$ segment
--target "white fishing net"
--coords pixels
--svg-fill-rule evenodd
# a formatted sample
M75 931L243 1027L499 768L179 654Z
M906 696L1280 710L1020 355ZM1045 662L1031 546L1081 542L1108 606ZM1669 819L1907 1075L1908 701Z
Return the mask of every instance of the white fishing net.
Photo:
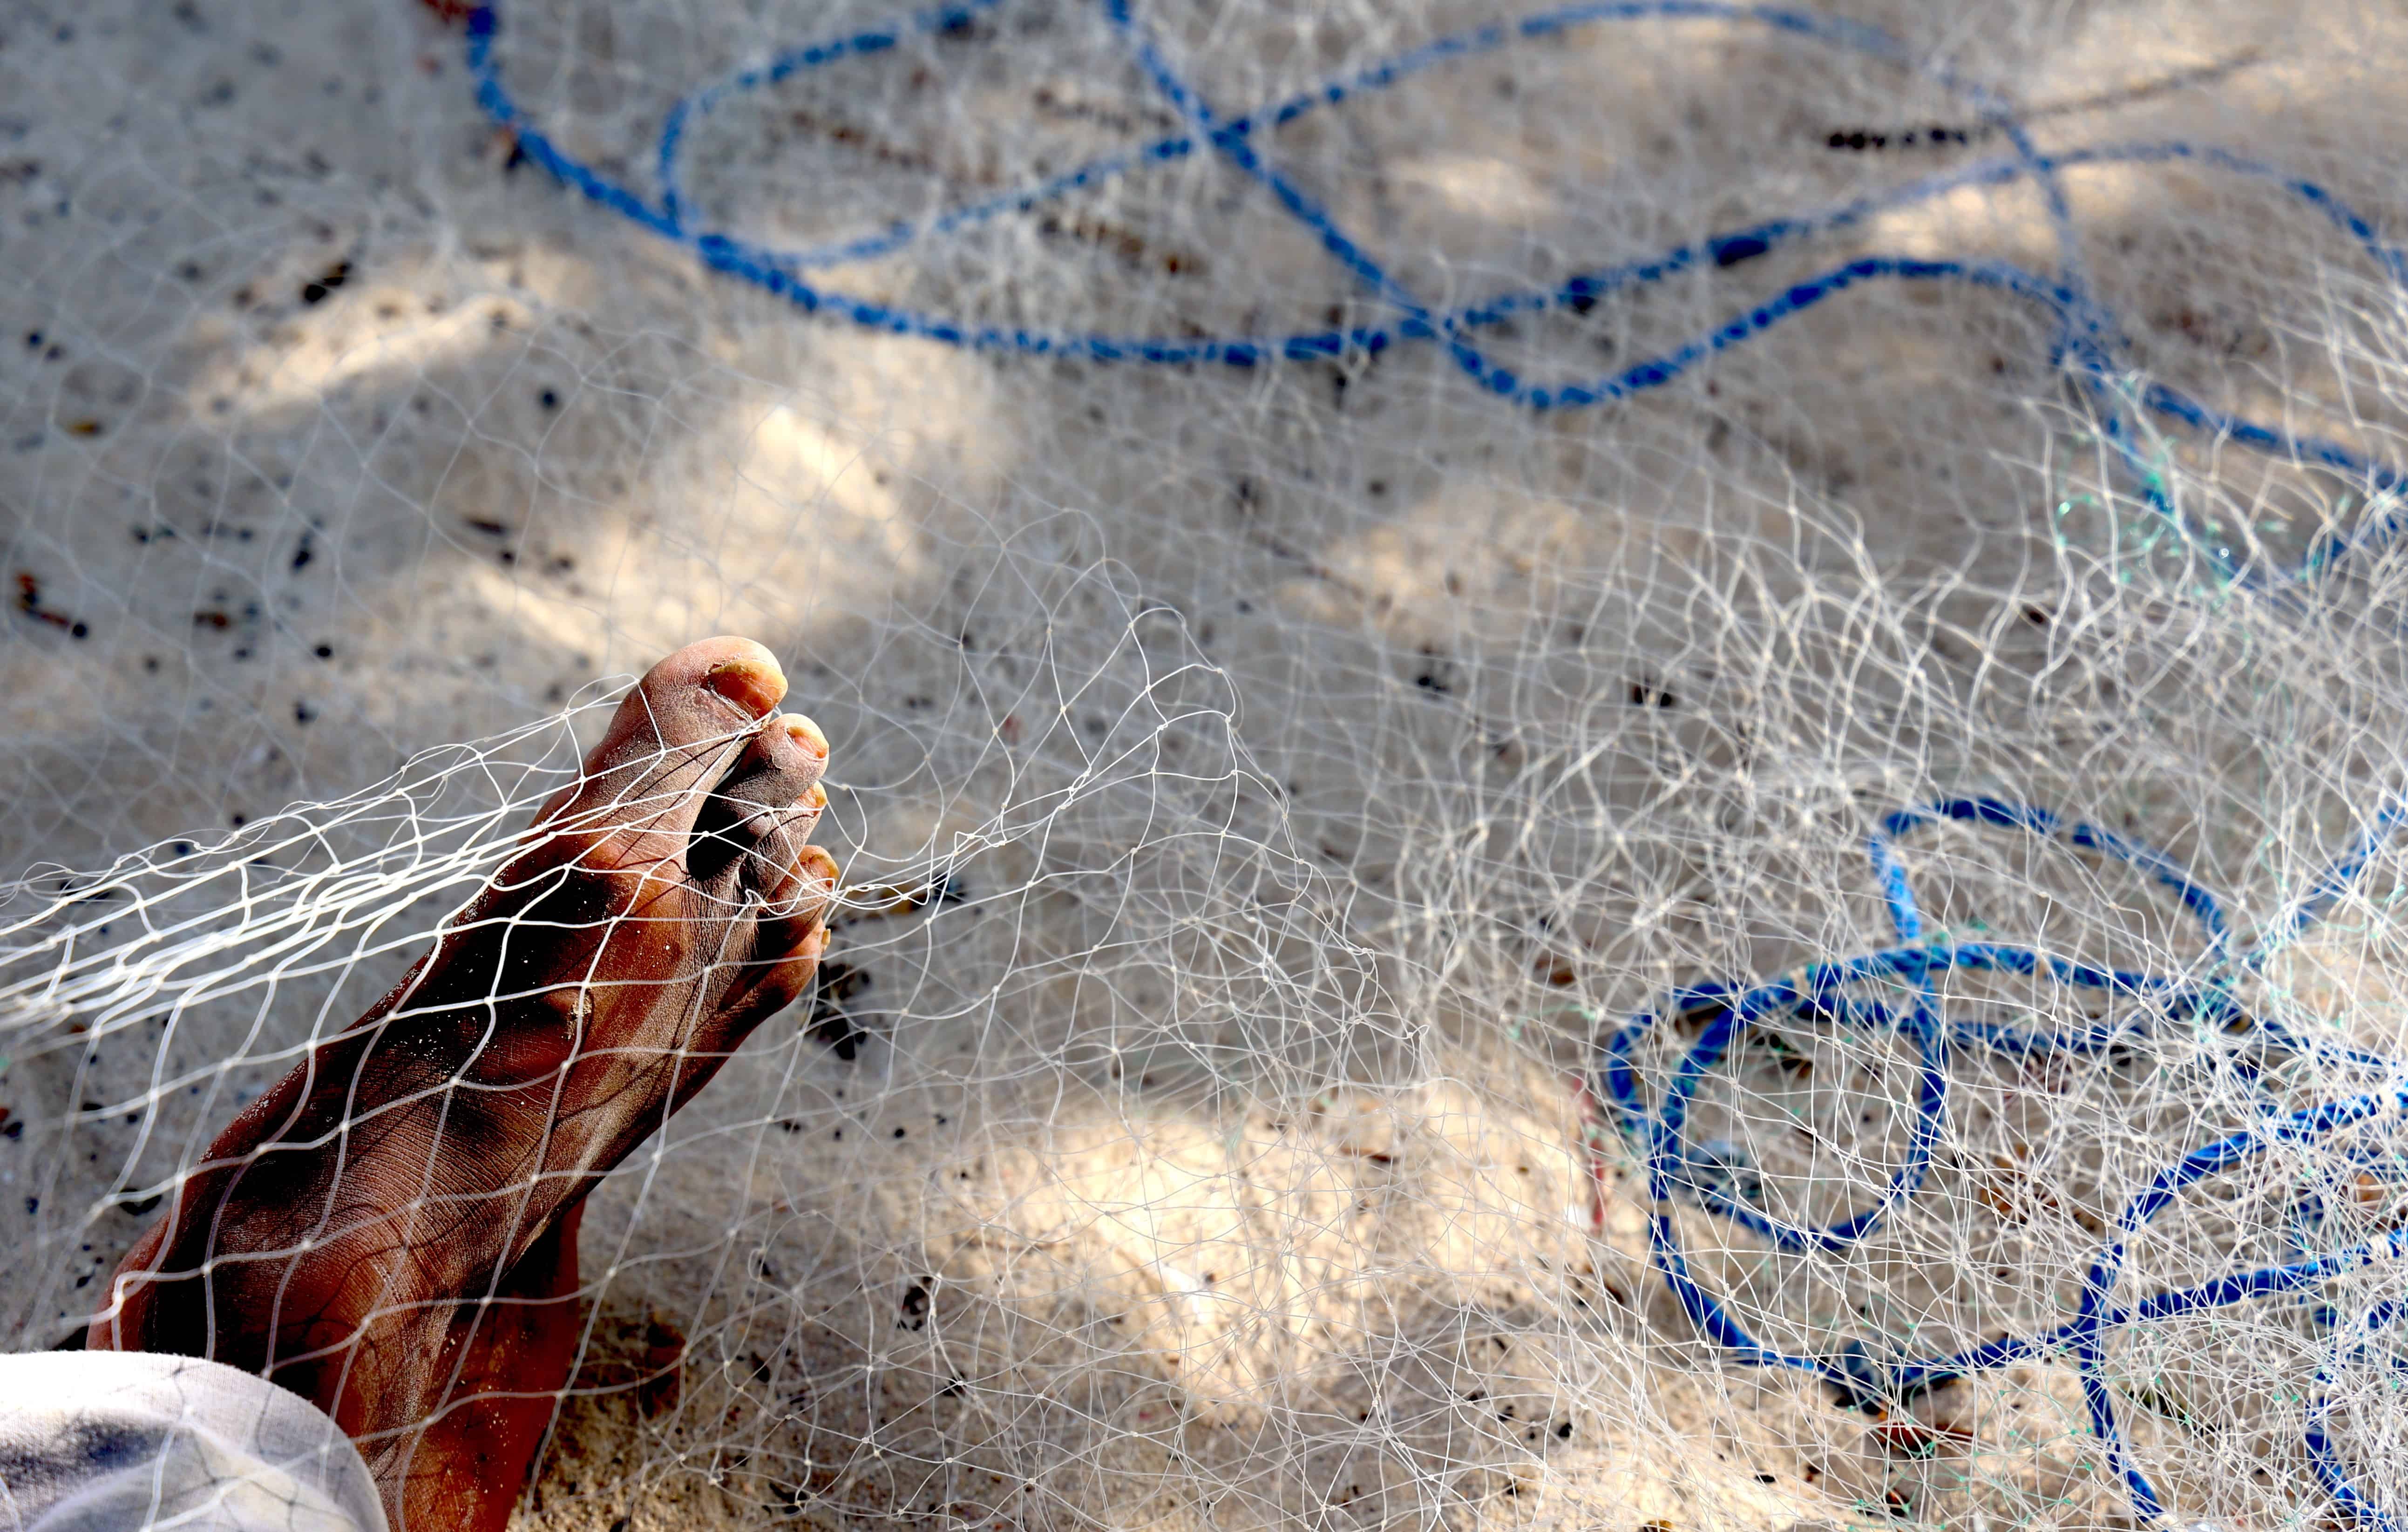
M601 1187L584 1224L580 1361L521 1513L533 1525L1200 1527L2385 1526L2408 1519L2408 948L2393 909L2408 887L2408 558L2392 544L2408 451L2408 111L2399 89L2408 15L2376 0L1836 0L1829 11L1660 0L1526 8L1446 0L978 0L918 14L857 0L521 0L454 6L24 0L0 29L0 504L12 599L0 682L0 1330L21 1350L79 1332L119 1260L226 1118L385 992L576 768L626 680L679 644L724 631L767 642L834 746L822 840L845 867L844 910L818 985Z

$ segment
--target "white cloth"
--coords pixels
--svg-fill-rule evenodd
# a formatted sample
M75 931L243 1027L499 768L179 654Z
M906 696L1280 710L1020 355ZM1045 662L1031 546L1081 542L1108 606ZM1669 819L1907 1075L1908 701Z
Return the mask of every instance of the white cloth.
M50 1352L0 1355L0 1532L135 1532L149 1528L220 1532L386 1532L386 1522L370 1470L337 1424L305 1399L251 1374L211 1361L148 1353Z

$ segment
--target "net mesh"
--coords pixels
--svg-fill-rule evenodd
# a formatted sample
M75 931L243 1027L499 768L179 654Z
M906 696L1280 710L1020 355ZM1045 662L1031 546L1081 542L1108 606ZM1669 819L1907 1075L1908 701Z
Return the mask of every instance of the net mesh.
M2399 12L2346 0L1784 7L1647 0L1525 10L1463 4L992 0L908 15L863 3L511 0L494 7L31 4L0 32L0 494L8 563L0 929L0 1324L18 1350L79 1332L122 1257L226 1119L388 990L568 781L634 671L710 632L760 637L835 746L822 839L846 869L834 944L815 985L593 1195L578 1363L520 1515L542 1525L1296 1526L2390 1525L2408 1516L2403 855L2408 558L2393 542L2408 442Z

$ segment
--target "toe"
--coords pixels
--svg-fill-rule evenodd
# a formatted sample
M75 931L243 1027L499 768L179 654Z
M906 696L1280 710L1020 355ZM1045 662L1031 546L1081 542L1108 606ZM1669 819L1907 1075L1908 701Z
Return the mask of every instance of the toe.
M765 956L795 953L811 943L812 937L823 932L840 873L833 853L814 844L802 846L775 887L765 891L770 914L762 921L756 949Z
M762 962L728 1005L735 1028L746 1028L782 1009L801 994L817 966L828 938L826 920L838 881L838 866L833 855L819 846L803 845L773 886L764 891L768 906L758 925L754 945Z
M688 645L657 663L622 703L596 756L612 764L631 752L641 754L726 737L748 728L773 711L786 691L786 680L774 655L762 645L741 637L718 637Z
M702 807L695 788L721 773L781 699L787 683L776 657L749 638L719 637L687 645L656 664L621 703L602 741L587 758L582 778L545 821L569 829L624 827L642 819L646 827L681 833Z
M771 822L789 823L799 816L814 822L826 798L817 786L827 766L828 746L824 736L811 720L797 714L784 714L761 729L715 791L715 796L729 805L736 819L750 824L757 834L768 830Z
M714 790L696 820L688 867L698 881L709 884L723 872L739 870L752 888L769 896L812 831L827 799L817 782L826 766L827 746L824 735L810 719L788 713L761 727Z

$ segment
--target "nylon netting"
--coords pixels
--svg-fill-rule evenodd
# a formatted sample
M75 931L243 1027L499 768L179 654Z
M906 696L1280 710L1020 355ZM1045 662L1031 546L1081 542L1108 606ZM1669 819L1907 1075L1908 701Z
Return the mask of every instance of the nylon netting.
M65 1339L218 1124L384 991L509 852L638 670L711 632L767 641L835 747L823 841L846 869L836 941L814 989L595 1193L585 1226L581 1358L521 1515L539 1525L1317 1526L2391 1525L2407 1517L2405 861L2408 560L2392 538L2408 451L2408 245L2398 10L2335 0L1779 7L997 0L914 14L860 3L513 0L486 8L96 1L0 21L0 494L9 563L0 961L0 1323L18 1350Z

